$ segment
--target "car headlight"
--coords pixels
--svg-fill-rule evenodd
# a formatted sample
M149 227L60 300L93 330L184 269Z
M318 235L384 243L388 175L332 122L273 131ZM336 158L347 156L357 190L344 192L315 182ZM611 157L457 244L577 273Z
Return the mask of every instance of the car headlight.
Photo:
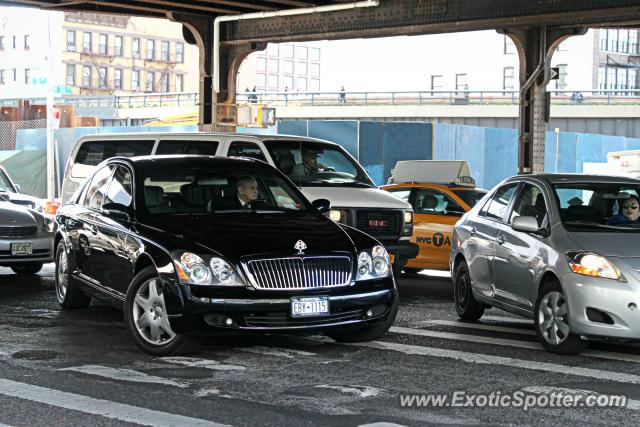
M43 217L43 221L42 232L53 232L54 230L55 221L52 219L47 217Z
M626 281L621 272L609 261L605 258L594 253L586 252L581 252L577 253L568 253L570 267L572 272L583 275L598 277L616 280Z
M404 214L404 220L405 224L413 223L413 212L409 211L405 211Z
M234 268L228 262L221 258L216 257L212 257L206 261L201 256L188 252L179 252L174 255L174 262L180 282L186 284L208 285L237 286L244 286L243 282L236 273Z
M391 268L389 256L386 250L383 246L377 245L370 250L362 251L358 253L358 262L356 280L367 280L386 277L389 276Z
M404 221L402 235L405 236L412 236L413 232L413 211L404 211L404 213L403 217Z

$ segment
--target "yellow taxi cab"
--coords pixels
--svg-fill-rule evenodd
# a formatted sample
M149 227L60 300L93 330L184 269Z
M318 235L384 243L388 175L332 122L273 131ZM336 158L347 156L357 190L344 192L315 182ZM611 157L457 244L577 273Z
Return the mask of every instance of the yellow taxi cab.
M486 194L486 190L476 188L475 181L471 176L470 170L466 161L451 161L418 160L414 161L398 161L387 186L381 187L411 204L414 210L414 226L411 241L419 246L418 256L408 261L404 268L405 273L415 273L423 269L448 270L453 226L463 214L469 210Z

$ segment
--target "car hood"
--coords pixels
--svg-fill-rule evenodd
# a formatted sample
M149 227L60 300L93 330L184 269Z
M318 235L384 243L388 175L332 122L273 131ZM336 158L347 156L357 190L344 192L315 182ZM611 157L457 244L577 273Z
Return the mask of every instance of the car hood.
M294 247L299 240L303 241L307 248L304 252L308 254L316 254L334 252L348 252L355 256L355 245L344 230L331 220L312 213L283 214L243 213L236 213L195 216L173 216L159 217L147 220L144 224L154 228L155 232L148 230L157 236L148 236L157 239L161 239L169 250L183 249L196 252L203 249L216 252L231 261L237 262L240 257L271 254L282 256L299 253ZM173 236L165 235L170 232Z
M36 213L25 207L10 202L2 201L0 203L0 224L7 226L30 226L37 225L38 222Z
M595 232L591 233L573 232L570 235L570 239L577 245L576 249L589 251L605 257L640 258L640 246L638 243L640 240L640 233L633 232L625 233L619 232L607 233Z
M19 205L27 207L33 209L37 209L40 204L40 200L34 197L19 193L5 192L0 192L0 197L13 203Z
M341 208L371 208L400 209L412 210L412 206L388 192L377 188L339 187L303 187L299 189L309 200L326 199L330 200L332 207Z

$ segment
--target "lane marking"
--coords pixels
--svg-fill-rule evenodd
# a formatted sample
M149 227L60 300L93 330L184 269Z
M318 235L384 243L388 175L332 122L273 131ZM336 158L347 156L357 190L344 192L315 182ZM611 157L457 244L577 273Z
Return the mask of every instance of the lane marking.
M394 423L384 422L376 422L374 423L367 424L356 426L359 427L408 427L406 426Z
M541 362L506 357L452 350L421 346L385 342L377 341L368 343L346 344L346 345L369 348L380 350L389 350L411 355L417 355L446 358L459 360L470 363L501 365L511 367L570 375L631 384L640 384L640 376L636 375L586 368Z
M155 376L153 376L137 371L127 369L107 367L98 365L85 365L77 367L61 368L60 371L71 371L85 374L98 376L121 381L141 383L148 383L161 384L179 387L189 387L188 383L177 381Z
M299 350L283 348L274 347L256 346L251 347L241 347L235 348L238 350L251 353L264 355L271 356L288 358L289 359L296 358L299 356L316 356L316 353Z
M43 387L13 381L0 378L0 394L8 396L76 411L88 414L97 415L111 419L144 425L163 427L222 427L226 425L205 420L123 404Z
M521 318L511 317L497 316L486 315L482 316L482 320L489 320L506 323L526 325L533 326L533 319Z
M373 397L380 394L384 391L377 388L365 386L351 385L340 386L336 385L317 385L313 388L318 388L336 390L340 392L345 394L349 394L357 396L361 398Z
M531 342L508 339L488 337L475 335L460 334L402 327L392 327L388 330L393 333L434 338L446 339L470 342L530 349L545 351L544 347L539 342ZM619 353L588 349L581 352L579 356L585 356L636 363L640 363L640 355Z
M451 278L451 274L449 271L445 270L438 270L424 269L417 273L418 274L431 277L450 278Z
M565 394L578 395L582 395L586 394L598 397L604 395L604 394L593 391L581 389L574 389L561 387L539 386L531 386L520 389L523 391L536 394L546 394L548 395L554 392L561 392ZM627 406L624 408L631 410L640 410L640 400L627 399Z
M244 370L247 368L245 366L235 365L231 365L223 364L217 361L213 360L195 358L187 357L164 357L159 359L168 363L180 365L188 367L201 368L213 370L224 371L240 370Z
M535 336L535 331L523 329L499 326L494 326L490 324L484 323L468 323L460 321L432 320L428 320L420 323L425 325L434 324L432 325L450 326L462 328L476 329L483 330L492 331L503 332L527 335L531 335Z

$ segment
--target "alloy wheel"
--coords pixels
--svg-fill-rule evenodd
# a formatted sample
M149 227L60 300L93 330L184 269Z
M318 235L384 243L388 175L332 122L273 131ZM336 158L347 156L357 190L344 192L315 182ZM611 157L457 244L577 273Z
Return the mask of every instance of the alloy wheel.
M57 262L56 289L57 295L59 301L64 301L67 292L68 280L68 259L65 248L61 250L59 250Z
M158 291L158 278L152 278L143 283L137 290L132 308L133 310L133 320L138 333L144 340L153 345L164 345L169 343L175 339L176 335L172 330L170 326L163 295Z
M554 345L558 345L565 341L570 336L570 330L567 319L567 305L563 294L557 291L553 291L546 294L540 302L538 312L538 322L541 334L544 340L550 344Z

